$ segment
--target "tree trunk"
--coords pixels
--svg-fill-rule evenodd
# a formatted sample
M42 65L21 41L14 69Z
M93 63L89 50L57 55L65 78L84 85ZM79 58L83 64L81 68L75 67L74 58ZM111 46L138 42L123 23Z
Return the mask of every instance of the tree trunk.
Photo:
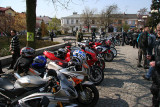
M29 33L33 33L33 40L27 40L27 46L31 47L35 49L36 48L35 41L35 34L36 20L36 6L37 0L26 0L26 16L27 30L27 35L29 31Z

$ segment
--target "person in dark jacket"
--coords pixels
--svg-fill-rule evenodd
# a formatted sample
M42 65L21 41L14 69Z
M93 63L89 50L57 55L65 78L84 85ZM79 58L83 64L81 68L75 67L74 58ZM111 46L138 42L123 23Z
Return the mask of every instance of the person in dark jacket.
M53 42L53 39L54 35L55 35L53 31L50 33L51 42L52 40Z
M94 29L91 35L92 39L92 40L93 42L96 37L95 31Z
M137 37L138 39L139 30L137 28L137 31L132 34L133 38L133 42L132 45L133 43L133 48L135 48L135 45L137 49L138 48Z
M4 73L2 70L1 61L0 62L0 74Z
M124 46L124 42L126 45L125 39L127 36L127 34L125 30L124 31L122 35L122 46Z
M143 59L144 61L143 66L146 70L148 68L147 63L147 57L146 59L147 54L148 42L148 33L146 32L148 28L149 27L145 27L145 31L142 33L141 34L140 38L139 36L138 44L139 48L138 53L138 60L137 67L142 67L141 64L142 56L143 54Z
M155 53L154 55L146 57L150 60L151 60L150 65L152 67L154 67L154 71L152 73L152 85L150 89L153 96L152 99L152 107L159 107L160 103L160 22L157 26L157 34L158 38L157 39L154 47Z
M19 39L17 35L16 36L16 31L15 30L11 30L11 35L12 37L10 47L10 51L12 55L12 60L10 66L9 65L8 69L13 69L13 67L16 61L20 55L20 48Z

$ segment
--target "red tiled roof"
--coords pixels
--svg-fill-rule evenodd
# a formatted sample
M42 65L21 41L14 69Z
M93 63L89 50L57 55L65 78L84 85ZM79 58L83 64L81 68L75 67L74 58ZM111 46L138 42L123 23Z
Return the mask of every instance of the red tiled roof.
M9 9L13 10L14 11L12 8L8 8L0 7L0 11L5 11Z
M41 18L37 17L36 16L36 20L43 20Z

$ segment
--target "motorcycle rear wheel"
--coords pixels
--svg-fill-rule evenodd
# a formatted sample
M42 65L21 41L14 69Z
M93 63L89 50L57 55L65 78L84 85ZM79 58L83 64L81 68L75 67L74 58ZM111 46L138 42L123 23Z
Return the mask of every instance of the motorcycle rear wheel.
M103 71L105 68L105 61L102 59L100 59L100 60L96 62L97 67L98 65Z
M117 50L113 47L112 47L110 49L113 53L115 58L117 55Z
M109 53L104 54L104 60L108 62L110 62L114 59L114 55L112 51Z

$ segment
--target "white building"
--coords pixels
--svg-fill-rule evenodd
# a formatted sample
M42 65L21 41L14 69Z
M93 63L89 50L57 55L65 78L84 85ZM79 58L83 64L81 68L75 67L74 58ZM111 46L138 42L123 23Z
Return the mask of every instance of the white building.
M113 14L112 17L114 20L114 22L113 23L109 25L109 30L107 31L112 32L117 32L117 29L121 28L121 32L123 28L122 27L123 24L127 24L132 28L137 27L138 21L138 19L137 14ZM68 17L63 17L61 18L61 22L62 30L66 30L69 32L67 33L72 33L72 32L77 30L81 28L83 31L87 31L88 29L88 27L83 23L85 23L82 18L82 15L80 14L76 14L78 13L74 12L73 15L67 16ZM95 14L94 16L93 14L93 19L91 24L90 26L90 30L89 32L94 29L99 32L105 29L104 25L99 23L102 23L102 21L100 21L100 14Z

